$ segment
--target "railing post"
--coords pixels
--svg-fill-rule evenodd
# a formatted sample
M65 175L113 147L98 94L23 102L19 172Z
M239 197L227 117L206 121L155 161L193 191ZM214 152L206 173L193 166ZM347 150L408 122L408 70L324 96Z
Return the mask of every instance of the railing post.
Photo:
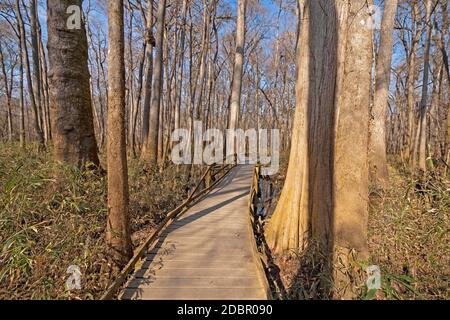
M210 187L212 178L213 171L214 165L211 166L211 171L210 169L205 177L205 184L206 188Z
M259 163L255 165L255 167L253 177L253 183L252 181L253 186L252 195L252 214L255 216L257 213L258 203L258 199L260 192L259 184L260 172L260 165Z

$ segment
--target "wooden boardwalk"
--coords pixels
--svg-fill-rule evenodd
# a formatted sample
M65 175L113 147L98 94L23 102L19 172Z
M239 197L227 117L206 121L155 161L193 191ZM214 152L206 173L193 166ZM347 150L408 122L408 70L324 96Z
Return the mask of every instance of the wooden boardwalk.
M133 275L122 295L121 299L180 299L184 300L207 299L227 299L231 300L248 299L268 299L264 283L264 274L259 268L249 216L249 198L254 168L248 165L234 168L217 187L170 225L161 236L155 247L149 254L140 269Z

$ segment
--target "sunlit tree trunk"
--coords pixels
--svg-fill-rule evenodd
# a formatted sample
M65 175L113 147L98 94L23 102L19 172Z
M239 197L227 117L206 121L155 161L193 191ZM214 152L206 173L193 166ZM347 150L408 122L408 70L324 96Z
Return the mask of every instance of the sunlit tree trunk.
M188 0L183 0L182 13L181 15L182 19L180 34L180 49L178 66L177 77L177 95L174 118L175 124L175 129L180 128L181 120L181 110L182 92L183 82L184 64L185 48L186 28L187 12Z
M52 130L54 138L53 145L53 156L55 160L65 162L78 167L82 167L88 163L99 166L99 161L94 129L90 88L90 76L88 66L88 45L84 26L79 30L67 30L66 14L67 8L75 3L81 7L82 0L48 0L48 11L47 15L48 27L48 47L50 68L49 73L49 87L51 111Z
M241 100L242 82L244 58L245 40L245 18L246 14L247 0L238 0L237 17L236 28L236 46L234 60L233 73L233 77L231 85L231 95L229 113L229 118L228 129L236 129L238 125L239 116Z
M41 81L40 77L41 69L39 57L38 38L37 11L37 7L36 0L31 0L29 4L30 6L30 22L31 40L31 44L33 72L34 94L38 112L39 118L40 127L44 136L46 142L47 140L47 131L45 125L45 119L42 106L41 95Z
M93 45L92 48L95 55L96 68L97 76L95 81L98 94L99 114L100 131L99 135L100 137L99 146L101 150L103 148L106 134L106 128L104 116L104 111L107 107L107 97L108 91L106 87L106 95L103 94L102 85L107 83L106 74L104 68L104 63L103 61L104 53L102 49L100 37L100 30L97 35L98 39L96 46Z
M430 52L432 32L432 25L431 19L433 0L427 0L426 5L426 36L424 52L424 63L422 85L422 95L420 105L420 114L418 126L418 140L416 145L417 151L416 149L413 156L417 156L417 160L418 168L422 170L422 171L426 171L426 139L427 117L428 88L429 75L430 63Z
M130 233L128 203L129 205L128 176L126 149L125 120L125 87L124 38L124 13L123 0L117 0L113 1L109 1L108 12L109 47L108 54L108 114L107 155L108 183L108 215L106 240L111 250L114 259L119 266L124 266L132 256L132 247Z
M162 90L163 70L163 46L165 23L166 0L162 0L158 3L157 20L156 49L156 53L154 67L151 102L150 107L149 121L148 142L147 140L148 148L143 149L149 155L145 155L144 158L153 163L157 163L158 149L158 138L160 123L160 107Z
M410 166L414 168L416 164L416 157L414 156L415 144L415 138L414 134L415 130L415 100L416 66L416 62L417 58L416 54L417 46L420 40L421 29L416 26L417 22L418 8L417 1L412 4L411 12L412 20L411 24L412 34L412 41L409 55L408 64L407 92L408 116L408 153Z
M28 88L28 92L34 116L34 128L36 132L40 149L45 147L44 137L39 121L39 111L37 106L35 97L33 89L33 83L32 79L30 63L28 54L25 28L23 20L21 8L19 0L16 0L16 6L15 6L19 31L21 40L22 52L23 53L26 75L27 84Z
M385 2L381 31L380 46L376 66L374 104L371 110L371 114L369 142L369 152L370 172L372 180L381 186L386 187L388 183L388 173L386 151L386 120L390 81L392 56L394 23L397 9L397 0L391 0Z
M38 32L39 45L40 57L41 71L41 75L43 102L43 111L44 123L46 128L47 136L47 141L52 140L51 123L49 93L48 74L47 59L44 47L42 40L41 31L40 33L41 27L38 21L38 26L39 34Z
M213 0L211 11L212 12L211 23L213 28L215 40L214 41L215 44L213 57L208 58L208 78L207 99L205 108L205 112L204 129L206 130L211 128L211 116L212 110L211 101L213 98L213 93L216 89L216 72L214 67L217 63L219 51L219 41L217 33L216 19L217 9L217 3ZM211 36L209 36L209 41L211 41Z
M135 109L136 92L134 84L134 67L133 44L133 34L134 36L133 27L135 18L134 13L134 9L132 4L130 0L128 0L126 5L127 11L128 24L127 31L127 60L128 64L127 69L127 106L126 119L128 119L127 124L127 145L133 149L133 138L132 134L133 120L134 109Z
M138 117L141 113L140 110L142 98L142 91L144 80L144 68L147 57L147 47L150 41L149 35L146 25L144 36L145 34L145 40L142 44L142 52L139 65L138 80L137 91L137 95L134 109L134 113L132 115L131 133L132 139L132 152L134 157L136 157L137 153L136 149L138 140L136 135L138 122ZM140 9L143 20L146 22L146 16L151 14L148 9L147 15L140 1L138 4ZM147 130L148 128L148 113L147 115Z
M153 47L155 44L153 38L153 2L154 1L150 0L148 5L147 18L146 37L145 41L147 42L146 51L146 60L145 83L144 91L143 110L142 135L142 140L143 140L141 152L141 159L143 160L150 161L150 148L151 146L149 134L150 107L152 92L153 66Z
M307 250L311 240L318 241L326 255L330 255L329 261L333 261L332 253L335 248L354 249L364 257L367 251L368 177L368 150L369 98L371 77L372 49L371 30L360 23L369 20L369 11L364 0L347 1L343 0L308 0L305 4L298 58L299 65L296 92L296 108L292 139L292 145L286 181L276 209L266 229L266 237L269 245L278 253L288 250Z

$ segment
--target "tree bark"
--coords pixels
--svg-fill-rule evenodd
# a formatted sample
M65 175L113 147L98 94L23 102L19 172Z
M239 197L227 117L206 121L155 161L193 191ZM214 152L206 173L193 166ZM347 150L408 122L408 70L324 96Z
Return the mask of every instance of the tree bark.
M415 93L416 71L416 51L420 38L421 32L420 28L416 28L417 19L417 15L418 7L417 2L413 2L411 11L412 19L411 27L412 29L412 39L408 62L407 94L408 114L408 154L410 165L413 169L415 166L416 158L414 155L414 148L415 138L414 134L415 130L415 118L414 114L415 104Z
M244 57L245 41L245 18L246 14L247 0L238 0L237 18L236 27L236 46L234 60L232 85L231 90L229 121L228 128L231 129L236 129L238 125L241 101L242 82L243 72Z
M42 131L44 136L44 140L47 141L47 131L45 125L45 118L42 106L41 95L41 81L40 77L41 69L39 57L38 27L37 20L37 7L36 0L30 0L30 21L31 41L33 72L33 77L35 102L37 106L39 118L40 127Z
M19 49L19 91L20 113L20 126L19 130L20 130L19 136L20 142L21 147L24 148L25 146L25 121L24 98L24 77L23 72L24 74L23 57L23 50L22 45L21 34L19 31L18 35Z
M53 145L53 156L55 160L67 163L81 168L88 164L100 166L94 129L90 88L90 76L88 66L88 46L84 24L80 30L67 30L66 25L66 14L67 8L75 3L81 7L82 0L48 0L48 10L47 14L48 26L49 78L49 93L50 97L52 130L54 138Z
M106 240L111 250L114 260L119 266L123 267L133 255L130 233L129 216L129 208L128 173L126 152L125 117L125 72L124 53L125 49L124 40L124 11L123 0L116 0L114 1L109 1L108 10L108 28L109 32L108 71L108 116L107 155L108 179L108 214Z
M8 82L8 78L6 68L6 64L1 43L0 44L0 58L2 73L4 79L4 83L6 96L7 113L8 135L8 141L11 143L13 139L13 131L12 118L11 101L11 97L12 85L10 89L10 87ZM13 68L12 65L11 68Z
M41 71L41 75L43 103L43 113L46 136L47 141L52 140L51 123L49 94L48 73L47 60L46 55L43 44L40 29L40 25L38 21L38 28L39 32L38 33L39 45L40 57Z
M418 168L424 172L426 171L426 139L427 117L428 88L429 73L430 65L430 54L432 31L432 25L431 20L432 8L433 0L427 0L426 5L426 36L424 52L424 63L422 85L422 95L420 105L420 114L418 128L418 142L416 145L417 151L416 149L413 156L417 156L417 160Z
M158 5L157 18L156 52L154 67L154 72L153 76L151 104L150 107L148 141L147 140L148 148L143 149L148 154L143 157L151 163L156 163L158 154L158 142L160 111L161 96L162 92L163 68L163 44L165 24L166 0L160 0Z
M337 260L333 253L336 248L348 250L354 249L364 257L367 251L368 181L368 134L372 55L372 43L371 30L361 25L360 21L369 21L369 11L364 0L348 1L344 0L306 0L298 56L299 65L296 92L296 108L292 139L292 145L286 181L278 204L266 230L266 237L269 245L277 252L294 249L308 251L311 241L317 241L327 257L329 263Z
M185 42L186 34L186 28L187 12L188 0L184 0L182 8L182 20L180 34L180 53L178 65L177 80L177 95L174 119L175 123L175 129L180 128L181 120L181 113L180 115L182 96L183 77L184 69Z
M152 93L153 67L153 47L155 44L153 40L152 42L153 36L152 32L153 28L153 0L149 1L149 6L147 14L147 32L146 30L147 51L146 56L147 62L145 81L143 108L143 116L142 135L143 143L141 153L141 159L150 162L150 146L151 148L149 133L150 108Z
M376 66L376 73L375 78L376 84L374 98L374 104L371 110L371 115L369 141L369 153L370 173L373 181L383 187L387 187L389 180L386 151L386 121L389 91L391 70L393 43L393 35L395 19L397 8L398 0L385 1L384 12L382 22L379 51Z
M19 32L21 36L21 42L23 53L27 82L28 87L28 91L33 112L34 116L34 128L36 132L40 149L45 148L45 142L43 133L39 123L39 111L37 106L33 89L33 84L29 59L27 47L26 34L19 0L16 0L16 12Z

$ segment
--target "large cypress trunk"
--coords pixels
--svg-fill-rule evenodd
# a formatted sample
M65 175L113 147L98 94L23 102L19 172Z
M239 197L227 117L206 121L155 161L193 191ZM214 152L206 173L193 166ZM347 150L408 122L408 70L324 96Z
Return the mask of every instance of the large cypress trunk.
M267 242L278 253L288 250L308 251L312 241L319 243L330 264L336 259L334 255L335 249L355 249L364 256L366 252L368 201L368 150L369 99L371 76L372 48L371 30L361 25L359 21L367 21L369 13L365 0L308 0L305 4L298 58L298 74L296 90L296 110L291 152L286 181L276 209L266 230Z

